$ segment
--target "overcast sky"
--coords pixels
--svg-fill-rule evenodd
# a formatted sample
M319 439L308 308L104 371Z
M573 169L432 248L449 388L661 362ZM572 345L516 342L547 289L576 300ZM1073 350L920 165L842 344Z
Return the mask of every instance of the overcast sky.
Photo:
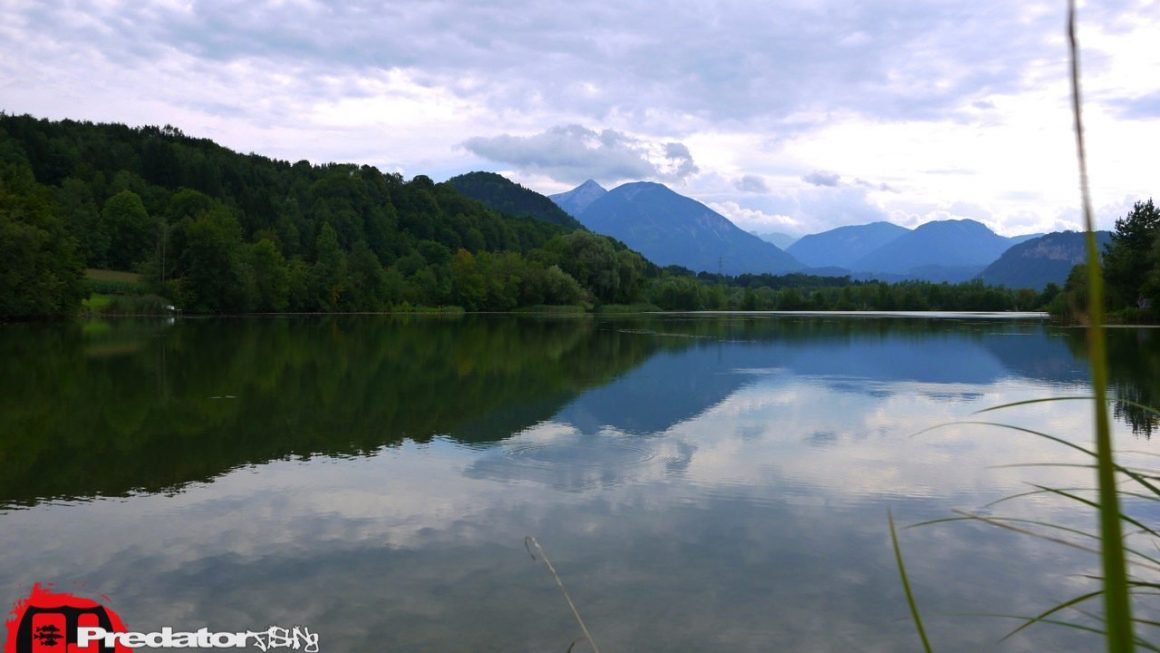
M979 219L1005 235L1079 227L1078 196L1066 73L1065 2L995 0L830 2L599 2L543 0L387 2L293 0L77 2L0 0L0 110L46 117L178 126L188 134L213 139L231 148L292 160L356 162L439 180L470 170L495 170L543 193L561 192L591 177L609 188L625 181L656 180L710 205L747 229L803 233L885 219L907 226L952 216ZM1160 188L1160 2L1114 1L1081 4L1080 27L1094 202L1103 226Z

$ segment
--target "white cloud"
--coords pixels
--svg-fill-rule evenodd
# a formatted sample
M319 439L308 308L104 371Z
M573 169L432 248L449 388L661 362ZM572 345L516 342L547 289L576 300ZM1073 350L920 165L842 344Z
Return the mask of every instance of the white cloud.
M988 210L988 223L1001 230L1051 229L1077 205L1061 8L1054 2L915 4L794 3L774 8L731 0L719 5L656 7L588 2L444 3L410 6L363 2L170 2L63 5L17 0L0 13L0 110L48 117L174 125L232 148L294 160L350 161L438 177L499 163L526 178L547 179L544 191L600 174L665 180L695 198L791 217L812 231L864 213L832 211L815 198L799 199L803 179L821 171L838 177L838 189L856 185L880 215L928 215L912 208L968 202ZM1148 143L1160 140L1160 83L1151 72L1160 66L1160 16L1144 3L1087 3L1080 13L1092 184L1097 207L1154 194ZM532 152L564 125L574 125L611 141L580 151L581 138L563 139L571 153Z
M499 135L492 137L474 137L462 143L467 150L488 160L514 165L519 169L542 173L558 181L578 183L591 178L603 183L621 180L656 179L678 181L696 173L698 169L687 147L681 143L644 140L608 128L599 132L577 125L554 126L541 133L528 136Z
M762 233L767 232L784 232L794 234L803 233L803 225L796 219L787 215L766 213L760 210L746 208L733 201L725 201L723 202L711 202L707 205L715 211L728 218L739 227L745 230Z
M802 180L812 185L817 186L835 187L839 185L841 181L841 177L837 173L820 171L816 171L802 177Z
M767 193L769 189L763 178L759 176L747 174L739 178L734 181L734 187L742 192L755 193Z

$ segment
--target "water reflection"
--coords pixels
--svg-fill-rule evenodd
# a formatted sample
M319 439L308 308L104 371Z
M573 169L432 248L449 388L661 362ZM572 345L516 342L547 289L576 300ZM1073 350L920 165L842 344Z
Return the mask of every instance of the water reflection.
M0 332L0 353L8 363L0 373L0 503L30 503L36 500L176 489L189 481L203 481L236 467L294 456L364 454L409 439L422 442L443 434L464 442L495 442L551 418L590 434L606 426L629 434L655 433L697 415L767 374L824 378L836 392L862 392L884 398L900 380L939 384L931 392L956 400L949 383L982 384L1005 378L1024 378L1065 385L1083 384L1082 337L1047 337L1039 324L907 320L744 318L645 320L383 319L261 320L107 324L89 328L10 326ZM1153 358L1137 356L1134 347L1117 358L1117 390L1138 402L1155 381ZM1121 406L1118 413L1149 435L1156 416Z
M914 646L885 531L886 507L904 524L982 505L1041 479L1065 486L1090 484L1085 469L995 469L995 464L1075 459L1049 443L996 429L958 426L911 438L910 434L1000 402L1084 393L1083 334L1051 331L1036 323L723 317L608 320L422 319L285 320L114 325L103 331L17 327L0 330L0 353L16 363L0 371L0 488L4 502L22 507L0 513L0 585L14 598L34 582L54 581L107 593L133 629L173 625L228 629L300 623L320 632L325 650L563 650L579 634L551 579L522 549L523 535L534 534L546 546L604 650L894 651ZM1093 561L1080 552L982 526L906 530L904 540L915 588L930 614L971 611L1034 613L1076 593ZM1064 402L1020 407L1004 420L1083 439L1091 418L1085 403ZM931 633L943 651L991 650L1007 623L934 616ZM1135 362L1114 365L1119 390L1153 378L1154 340L1126 331L1112 334L1115 354ZM1004 645L1004 650L1089 651L1095 644L1072 631L1039 628ZM1035 499L1007 507L1009 513L1087 526L1087 516L1055 501Z
M353 320L290 320L182 321L171 327L159 324L120 325L92 335L77 328L7 327L0 333L0 355L8 362L0 376L0 432L5 434L0 462L0 502L28 503L44 498L120 495L133 490L159 491L210 478L241 465L261 463L290 456L366 454L408 439L422 442L446 433L466 442L492 442L553 415L563 403L587 387L601 384L646 358L656 348L647 342L596 330L591 321L495 320Z

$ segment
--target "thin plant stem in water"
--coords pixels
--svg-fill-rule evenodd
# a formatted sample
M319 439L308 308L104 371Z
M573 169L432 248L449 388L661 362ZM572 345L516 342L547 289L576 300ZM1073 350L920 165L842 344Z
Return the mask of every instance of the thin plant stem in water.
M926 653L932 653L932 649L926 634L916 601L909 582L892 515L888 510L888 520L891 538L896 561L904 591L916 629Z
M587 641L595 653L599 653L599 650L579 612L556 570L538 541L532 536L525 536L525 548L534 561L538 558L532 550L533 546L550 572L568 604ZM568 650L571 651L574 641Z

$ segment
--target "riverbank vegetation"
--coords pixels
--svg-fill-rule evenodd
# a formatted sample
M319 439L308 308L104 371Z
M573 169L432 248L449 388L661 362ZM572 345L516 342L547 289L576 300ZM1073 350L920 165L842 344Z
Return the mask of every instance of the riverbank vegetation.
M980 282L953 284L913 281L890 283L798 274L725 276L654 265L616 240L595 234L519 197L509 203L496 179L493 206L514 207L509 215L463 195L452 185L417 176L410 180L369 166L297 163L235 153L208 140L188 137L178 129L48 120L0 114L0 253L7 264L0 278L0 317L68 316L80 311L105 313L177 310L192 313L351 312L435 310L502 311L562 305L572 311L617 310L632 306L671 310L1037 310L1056 300L1056 286L1042 292L985 286ZM138 274L141 282L122 287L85 269Z
M1102 253L1102 265L1100 271L1104 289L1104 307L1110 322L1126 324L1137 323L1154 323L1160 320L1160 212L1150 198L1145 201L1137 202L1129 213L1116 221L1111 241ZM1048 306L1051 314L1069 322L1086 324L1089 320L1089 296L1086 266L1080 265L1073 269L1063 289Z

